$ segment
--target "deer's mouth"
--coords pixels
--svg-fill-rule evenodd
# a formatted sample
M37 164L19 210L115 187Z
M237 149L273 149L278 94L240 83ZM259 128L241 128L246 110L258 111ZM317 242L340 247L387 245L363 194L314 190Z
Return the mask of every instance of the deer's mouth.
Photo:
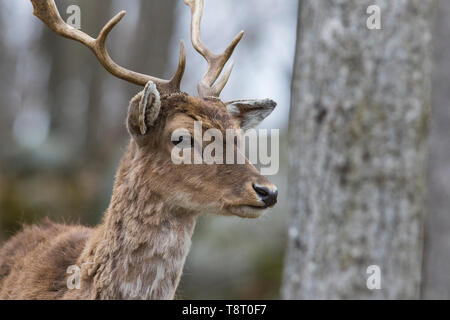
M245 207L247 207L257 210L264 210L272 206L266 206L268 205L260 206L248 205Z
M257 218L263 214L268 207L268 206L243 205L235 205L237 206L232 206L228 208L228 210L231 214L244 218Z

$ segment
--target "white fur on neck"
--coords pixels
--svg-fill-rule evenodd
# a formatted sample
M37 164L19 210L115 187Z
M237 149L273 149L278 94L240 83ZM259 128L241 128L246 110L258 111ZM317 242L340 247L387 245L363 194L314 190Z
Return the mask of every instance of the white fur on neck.
M148 245L144 254L140 253L132 253L125 258L123 266L124 275L123 279L129 279L132 281L123 281L120 285L121 296L125 299L173 299L191 243L192 225L183 226L183 232L179 232L176 228L164 227ZM134 275L138 274L137 279Z

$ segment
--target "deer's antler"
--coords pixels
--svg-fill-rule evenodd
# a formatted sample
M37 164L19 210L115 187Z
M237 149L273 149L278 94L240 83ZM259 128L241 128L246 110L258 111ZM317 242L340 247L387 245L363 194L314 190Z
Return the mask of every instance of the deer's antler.
M126 12L122 11L112 18L103 28L96 39L93 38L81 31L74 28L63 21L56 7L54 0L31 0L34 8L33 14L37 17L52 30L56 33L67 38L75 40L80 42L92 50L105 69L115 76L122 79L138 85L145 86L148 81L153 81L156 85L161 93L167 93L179 91L180 87L180 83L185 69L186 55L183 41L181 41L180 48L180 55L177 70L174 75L170 80L166 80L135 72L124 68L115 63L108 54L105 44L107 36L114 26L122 19Z
M223 53L219 55L214 53L205 46L200 39L200 25L203 8L203 0L184 0L185 4L189 6L191 10L191 40L194 47L206 60L208 64L208 68L207 71L201 80L198 85L198 91L200 96L213 96L218 97L226 84L233 68L233 61L229 66L220 80L215 85L214 82L216 81L233 52L235 48L243 36L244 32L242 31L235 37Z

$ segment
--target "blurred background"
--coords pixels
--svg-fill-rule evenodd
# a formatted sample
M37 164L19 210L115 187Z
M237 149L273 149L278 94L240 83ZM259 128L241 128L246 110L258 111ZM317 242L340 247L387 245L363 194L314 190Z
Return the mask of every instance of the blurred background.
M245 98L272 98L279 106L259 127L280 130L280 171L269 179L279 187L279 203L265 216L256 220L208 216L199 219L178 292L179 298L208 299L340 298L450 298L450 160L450 61L450 1L317 0L206 0L202 23L202 40L215 52L221 52L241 29L246 33L231 58L236 63L230 79L221 96L224 101ZM57 36L32 15L33 8L29 0L0 0L0 243L12 236L22 225L37 222L47 216L56 221L97 225L109 203L115 172L129 138L124 124L128 102L141 88L116 78L104 70L89 49L78 43ZM62 19L68 19L67 7L74 4L81 8L81 30L95 37L104 24L121 9L128 13L109 35L107 46L114 61L129 69L167 79L176 68L181 38L186 42L187 65L182 84L183 91L196 95L196 84L206 70L206 63L190 44L190 11L182 0L56 0ZM366 287L366 266L374 261L381 264L390 290L369 292ZM378 4L382 11L382 29L375 31L366 29L367 6ZM287 242L289 250L283 282L283 266ZM293 80L293 107L290 114L292 76ZM282 281L288 290L280 296ZM293 65L297 40L297 58ZM288 145L288 121L291 125Z
M56 35L32 15L33 8L29 0L12 1L0 0L0 243L9 238L25 223L35 223L47 215L56 221L93 225L98 224L109 202L116 168L129 138L124 124L128 102L141 88L116 78L103 69L89 49L80 44ZM226 217L206 216L199 220L178 293L181 298L225 298L248 299L279 298L285 243L287 169L286 139L290 97L290 84L296 35L298 2L294 0L281 1L259 0L206 0L202 23L202 40L215 52L221 52L241 29L246 33L231 59L235 61L233 73L221 96L224 101L245 98L270 98L278 102L278 107L259 127L280 129L280 172L270 178L279 187L279 204L258 221ZM107 45L111 56L119 64L129 69L167 79L176 68L181 38L185 41L187 52L187 65L182 84L182 91L197 95L196 85L206 69L206 63L190 44L190 9L180 0L105 0L99 1L77 0L57 0L56 4L64 21L70 16L66 11L71 4L81 8L81 30L95 37L106 22L122 9L128 13L110 34Z

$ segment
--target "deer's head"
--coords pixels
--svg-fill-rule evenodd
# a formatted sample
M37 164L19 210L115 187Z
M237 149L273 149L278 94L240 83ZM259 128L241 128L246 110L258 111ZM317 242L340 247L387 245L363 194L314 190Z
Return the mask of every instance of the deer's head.
M104 46L108 34L124 15L124 11L120 12L106 24L96 39L67 25L60 17L53 0L31 0L34 6L34 14L55 32L65 37L79 41L90 48L104 67L112 74L127 81L144 86L144 89L131 99L128 110L127 123L128 130L132 138L132 155L129 160L131 169L136 168L144 180L148 182L151 191L176 206L200 213L207 212L245 217L258 217L266 208L275 205L277 197L277 188L261 175L246 157L243 164L227 164L224 158L223 164L175 164L172 156L173 148L190 148L205 147L204 142L196 140L195 126L201 124L200 130L202 135L209 129L214 129L221 134L223 145L232 145L236 156L238 152L234 137L229 137L226 132L254 127L272 112L276 104L271 100L240 100L225 102L220 100L219 95L227 82L233 66L232 62L221 78L217 80L234 49L243 36L242 30L222 54L214 54L200 41L200 24L203 7L203 0L183 0L191 8L191 38L193 46L207 61L208 69L198 85L198 97L191 96L180 91L180 84L185 68L185 49L182 41L177 71L169 81L127 70L113 62ZM174 139L174 132L181 130L187 133ZM233 139L232 143L226 139ZM222 157L226 157L225 150Z

